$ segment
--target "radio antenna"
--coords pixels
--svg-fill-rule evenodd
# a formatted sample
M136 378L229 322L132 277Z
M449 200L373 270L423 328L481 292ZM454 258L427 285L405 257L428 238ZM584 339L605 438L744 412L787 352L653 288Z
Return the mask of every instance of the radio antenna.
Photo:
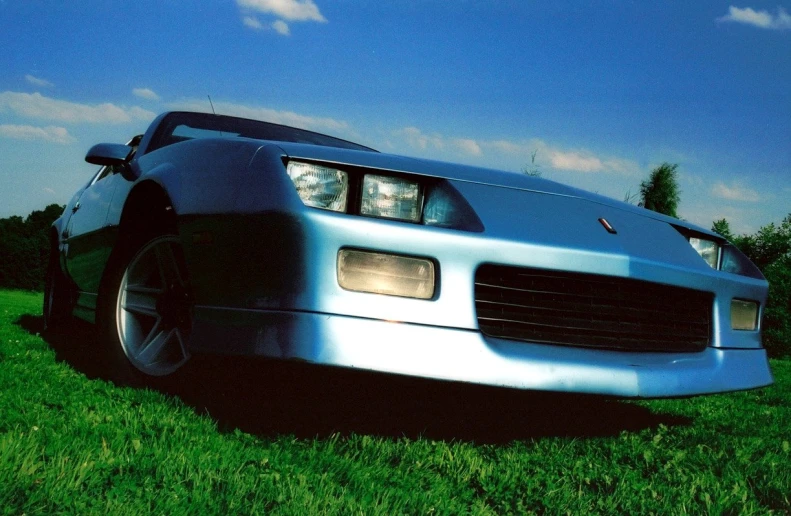
M216 112L213 105L210 95L207 95L213 114L216 115Z

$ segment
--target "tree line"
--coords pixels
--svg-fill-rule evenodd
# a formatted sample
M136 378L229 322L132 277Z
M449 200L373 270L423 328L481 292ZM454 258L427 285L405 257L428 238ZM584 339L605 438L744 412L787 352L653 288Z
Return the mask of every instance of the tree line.
M50 252L48 238L48 231L53 222L63 213L64 206L52 204L41 210L34 211L25 218L14 216L0 219L0 287L43 291L45 274Z

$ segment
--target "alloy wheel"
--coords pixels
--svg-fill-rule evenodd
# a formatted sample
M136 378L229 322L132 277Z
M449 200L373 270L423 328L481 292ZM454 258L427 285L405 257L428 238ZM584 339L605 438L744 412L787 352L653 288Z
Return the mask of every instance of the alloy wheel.
M121 280L116 305L116 317L119 341L125 354L134 367L145 374L153 376L163 376L172 373L184 364L190 357L187 344L192 327L192 311L193 303L185 272L181 247L177 239L171 236L154 239L140 249L128 265Z

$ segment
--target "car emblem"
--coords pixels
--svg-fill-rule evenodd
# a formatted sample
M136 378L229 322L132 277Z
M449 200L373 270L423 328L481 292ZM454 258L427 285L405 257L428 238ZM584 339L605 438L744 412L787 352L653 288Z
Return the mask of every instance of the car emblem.
M617 230L604 218L599 218L598 220L607 231L612 234L617 234Z

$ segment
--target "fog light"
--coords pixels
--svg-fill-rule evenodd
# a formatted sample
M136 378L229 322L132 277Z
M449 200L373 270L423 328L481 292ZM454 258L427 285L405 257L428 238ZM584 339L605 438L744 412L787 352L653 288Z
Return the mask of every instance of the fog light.
M337 268L338 282L342 288L353 291L423 299L433 298L435 285L435 273L433 261L427 259L364 251L343 249L338 252Z
M744 300L733 299L731 302L731 326L733 330L746 330L751 331L757 329L758 303Z

